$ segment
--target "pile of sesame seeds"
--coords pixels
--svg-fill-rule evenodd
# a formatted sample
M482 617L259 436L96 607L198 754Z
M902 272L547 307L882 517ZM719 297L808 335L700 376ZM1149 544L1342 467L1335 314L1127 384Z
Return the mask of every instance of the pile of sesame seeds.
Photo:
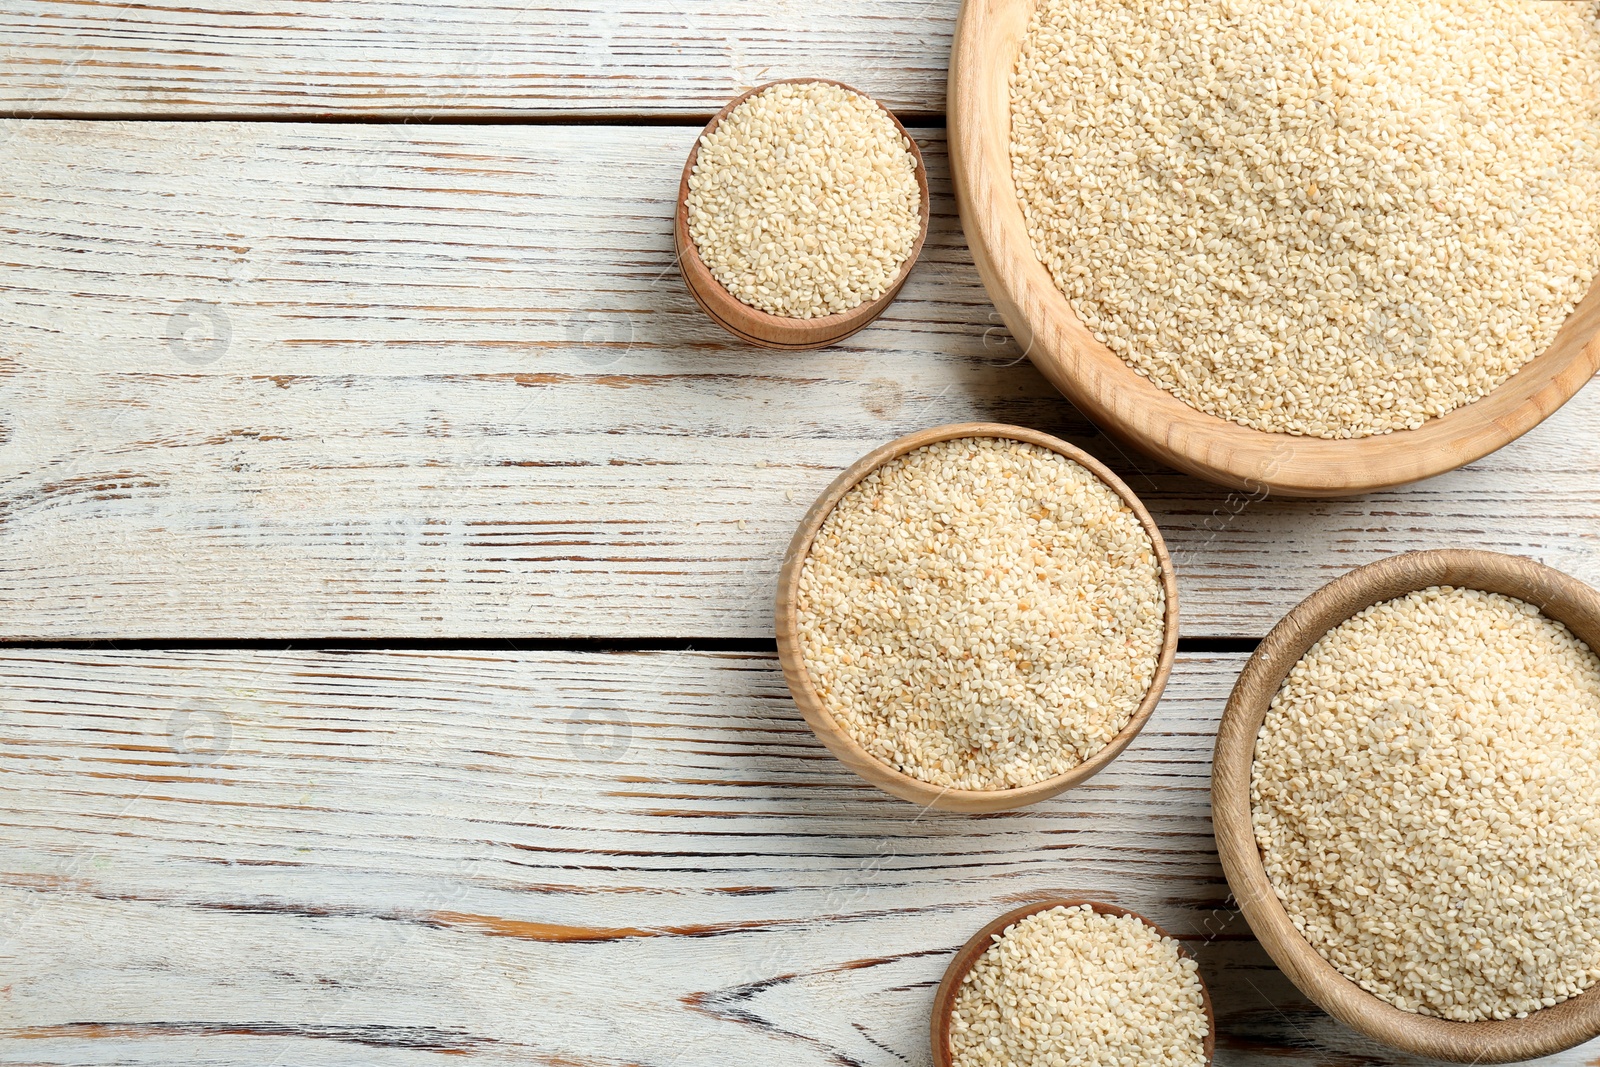
M1433 587L1365 609L1321 638L1287 675L1258 736L1252 775L1252 819L1268 876L1298 930L1323 957L1364 989L1403 1010L1459 1021L1517 1018L1577 995L1600 981L1600 658L1564 626L1521 600L1469 589Z
M1549 345L1600 269L1600 40L1596 4L1461 0L1043 0L1035 12L1012 81L1012 172L1034 251L1091 332L1138 372L1195 409L1256 429L1329 438L1361 437L1414 427L1482 398Z
M717 281L741 302L774 315L808 319L847 311L886 294L910 256L921 229L921 196L911 147L888 113L870 99L829 82L775 84L743 102L701 139L687 197L688 227L698 254Z
M1209 1026L1197 965L1180 951L1176 943L1135 917L1100 914L1081 906L1060 906L1030 915L1006 928L966 974L954 1000L950 1031L953 1067L1151 1067L1203 1067Z
M1102 749L1126 727L1153 681L1165 634L1165 594L1154 544L1135 513L1114 490L1083 466L1048 448L1002 438L970 437L930 444L882 465L847 493L822 523L800 573L797 602L798 638L806 670L825 709L872 756L914 778L948 788L991 791L1030 785L1068 772Z

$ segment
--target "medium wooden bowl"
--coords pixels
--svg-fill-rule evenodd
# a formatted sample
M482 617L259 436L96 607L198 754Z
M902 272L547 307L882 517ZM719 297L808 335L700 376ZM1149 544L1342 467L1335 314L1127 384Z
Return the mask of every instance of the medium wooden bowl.
M1171 670L1178 641L1178 601L1174 568L1158 528L1140 500L1120 479L1092 456L1052 436L1026 428L990 423L950 424L910 434L877 448L839 475L810 508L794 534L780 570L776 602L776 634L780 659L787 686L811 730L836 757L868 782L895 796L925 807L957 812L982 813L1019 808L1047 798L1085 781L1108 765L1136 737L1157 705ZM1028 786L1002 790L968 790L943 788L905 774L870 755L836 722L817 694L808 674L798 636L798 587L803 566L822 523L845 494L872 471L895 458L932 443L966 437L995 437L1021 441L1050 449L1082 465L1111 487L1135 513L1154 545L1165 597L1164 639L1150 687L1128 724L1107 746L1070 772Z
M1495 451L1533 428L1571 398L1600 368L1600 284L1589 290L1549 348L1486 397L1414 429L1353 440L1332 440L1259 431L1195 410L1137 373L1085 328L1032 250L1013 183L1009 154L1010 125L1009 82L1036 0L964 0L958 23L949 74L948 123L952 174L964 230L985 287L1017 341L1047 378L1104 431L1180 470L1233 487L1297 497L1338 497L1406 483L1448 471Z
M953 1056L950 1045L950 1026L957 993L967 974L992 943L992 937L1023 918L1058 906L1073 907L1085 904L1096 913L1115 916L1130 916L1144 923L1164 937L1172 937L1163 928L1140 914L1114 905L1079 899L1054 898L1028 904L1003 914L983 927L958 950L946 971L935 996L931 1021L931 1047L935 1067L951 1067ZM1216 1026L1214 1010L1204 979L1199 977L1205 1011L1209 1025L1205 1046L1206 1063L1211 1063L1214 1056Z
M776 316L741 302L717 281L698 253L689 230L687 203L690 177L697 161L701 139L714 131L723 119L734 109L754 95L778 84L822 82L837 85L877 103L876 99L844 83L826 78L794 78L765 83L737 97L714 116L696 139L681 176L674 229L675 244L683 277L693 298L719 326L750 344L773 349L802 350L823 347L842 341L870 324L890 305L909 276L922 250L929 229L930 207L927 171L918 146L890 110L878 103L905 138L915 162L920 199L920 230L904 265L884 295L844 312L807 319Z
M1413 1054L1466 1063L1503 1063L1549 1055L1600 1036L1600 985L1564 1003L1510 1021L1452 1022L1404 1011L1361 989L1324 959L1297 931L1269 880L1255 839L1251 816L1250 785L1256 739L1270 705L1291 668L1326 632L1369 606L1437 584L1499 593L1525 600L1567 626L1592 648L1600 648L1600 593L1577 580L1527 558L1474 550L1437 550L1394 556L1351 572L1314 592L1277 624L1242 671L1223 715L1215 748L1212 793L1214 827L1219 854L1232 892L1251 928L1276 963L1304 994L1338 1019L1377 1040Z

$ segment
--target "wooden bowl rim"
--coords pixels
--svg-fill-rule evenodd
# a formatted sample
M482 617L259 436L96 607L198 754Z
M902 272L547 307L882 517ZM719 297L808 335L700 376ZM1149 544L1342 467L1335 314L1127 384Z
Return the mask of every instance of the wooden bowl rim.
M1181 957L1195 959L1182 942L1146 916L1127 908L1083 898L1051 897L1012 909L987 923L957 950L946 970L935 995L930 1026L930 1042L934 1067L951 1067L953 1056L950 1049L950 1022L957 993L963 980L992 943L992 938L1023 918L1054 908L1086 906L1098 914L1132 917L1176 944ZM1211 1064L1214 1058L1216 1034L1216 1018L1208 987L1203 976L1196 971L1209 1028L1204 1046L1206 1064Z
M1485 456L1524 435L1569 400L1600 368L1600 280L1580 301L1550 346L1488 395L1413 429L1355 439L1335 440L1252 429L1195 409L1141 375L1091 335L1033 252L1009 166L985 167L985 155L1010 142L1009 88L1003 106L994 106L995 84L1006 85L1036 0L964 0L957 26L948 76L950 170L966 235L986 288L1017 341L1045 376L1099 427L1130 445L1188 473L1235 488L1272 491L1293 497L1338 497L1400 485L1443 473Z
M780 571L776 604L776 628L779 657L791 694L813 732L846 765L873 784L902 799L946 811L993 812L1028 806L1087 780L1111 763L1141 731L1159 702L1175 660L1178 637L1178 597L1175 570L1158 526L1140 499L1120 478L1087 452L1050 435L1028 428L996 423L956 423L910 433L872 450L836 477L812 505L791 539ZM815 692L798 639L797 605L800 576L815 536L837 503L867 475L892 460L929 444L968 437L995 437L1039 445L1081 464L1115 492L1137 517L1153 544L1165 599L1163 641L1149 689L1128 723L1107 745L1071 771L1031 785L1002 790L970 790L940 787L907 775L872 756L840 727Z
M1372 1038L1413 1054L1466 1063L1508 1062L1553 1054L1600 1036L1600 983L1574 998L1519 1019L1459 1022L1404 1011L1369 993L1343 975L1298 932L1271 883L1255 839L1251 817L1250 786L1256 740L1272 699L1290 670L1325 633L1367 607L1438 584L1502 593L1530 602L1594 647L1600 647L1600 593L1574 578L1529 558L1479 550L1446 549L1399 554L1356 569L1314 591L1275 626L1241 673L1224 711L1214 751L1212 801L1218 852L1231 890L1252 930L1277 965L1304 994L1335 1017Z
M750 344L782 350L806 350L834 344L862 330L880 316L895 299L919 260L930 229L931 207L926 165L919 147L894 112L875 97L840 80L818 77L792 77L763 83L740 94L718 111L696 136L681 173L673 231L681 272L692 297L719 326ZM909 147L914 163L920 199L918 235L898 273L882 295L848 310L807 319L775 315L740 301L719 282L700 256L689 230L687 207L690 178L694 170L702 140L715 131L726 116L749 99L776 85L822 83L837 86L870 101L888 116ZM755 331L730 321L731 310L765 333ZM809 339L793 342L772 339L787 333L811 335ZM712 305L723 301L722 309Z

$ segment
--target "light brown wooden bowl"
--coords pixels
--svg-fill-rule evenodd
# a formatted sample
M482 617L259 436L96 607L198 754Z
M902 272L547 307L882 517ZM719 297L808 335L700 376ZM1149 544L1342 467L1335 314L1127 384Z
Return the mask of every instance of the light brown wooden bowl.
M1466 1063L1502 1063L1549 1055L1600 1036L1600 985L1564 1003L1513 1020L1460 1023L1403 1011L1361 989L1326 961L1297 931L1269 880L1253 833L1250 788L1255 743L1271 702L1291 669L1323 634L1368 606L1437 584L1505 594L1532 603L1594 648L1600 648L1600 594L1584 583L1527 558L1474 550L1435 550L1391 557L1351 572L1316 591L1279 622L1241 672L1223 716L1215 748L1212 791L1214 829L1219 853L1231 890L1251 928L1274 961L1304 994L1341 1021L1377 1040L1413 1054Z
M1172 937L1164 929L1144 916L1125 908L1093 901L1079 899L1053 898L1025 905L1003 914L983 927L957 951L946 971L934 999L930 1036L934 1067L951 1067L953 1056L950 1046L950 1025L957 992L967 974L992 943L992 937L1027 916L1059 906L1072 907L1085 904L1096 913L1117 916L1130 916L1144 923L1164 937ZM1199 977L1205 1011L1209 1025L1205 1046L1206 1063L1210 1064L1214 1057L1216 1025L1211 999L1204 978ZM1180 943L1180 951L1189 956Z
M992 423L949 424L907 435L874 450L839 475L810 508L794 534L780 570L776 602L776 642L787 686L811 730L836 757L867 781L890 794L922 806L955 812L982 813L1018 808L1046 799L1085 781L1108 765L1136 737L1156 707L1171 670L1178 642L1178 601L1174 568L1159 530L1139 498L1113 473L1088 453L1049 435L1026 428ZM1112 488L1135 513L1154 545L1165 596L1164 640L1150 688L1128 724L1107 746L1070 772L1029 786L1003 790L967 790L942 788L907 775L869 755L834 719L819 698L807 672L798 637L797 601L800 576L812 543L824 520L844 495L872 471L895 458L932 443L966 437L992 437L1016 440L1050 449L1079 463Z
M675 244L683 277L693 298L719 326L750 344L773 349L802 350L824 347L842 341L870 324L890 305L911 273L926 240L931 215L926 167L918 146L891 111L868 94L836 80L823 78L792 78L766 83L738 96L714 116L696 139L680 179L674 231ZM821 82L839 86L879 104L906 140L915 162L920 199L920 230L904 265L884 295L848 311L809 319L776 316L741 302L718 282L699 255L689 231L687 203L690 177L696 164L701 138L711 133L730 112L752 96L776 84Z
M958 23L948 85L948 131L952 173L963 227L985 287L1014 336L1043 374L1098 426L1116 438L1176 468L1228 486L1295 497L1337 497L1403 484L1451 470L1492 452L1524 434L1570 399L1600 368L1600 285L1593 287L1547 350L1486 397L1412 430L1352 440L1331 440L1259 431L1195 410L1137 373L1084 327L1032 249L1013 184L1009 153L1009 82L1036 0L964 0Z

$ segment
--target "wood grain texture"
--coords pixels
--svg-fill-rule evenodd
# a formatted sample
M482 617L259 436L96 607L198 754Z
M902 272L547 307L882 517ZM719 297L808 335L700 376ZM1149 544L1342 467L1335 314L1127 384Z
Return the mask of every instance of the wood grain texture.
M1452 1021L1403 1011L1363 989L1325 959L1305 940L1276 894L1259 851L1251 815L1250 786L1257 739L1272 704L1290 671L1322 636L1368 607L1432 586L1454 586L1511 596L1535 605L1591 647L1600 647L1600 591L1527 558L1479 551L1451 549L1398 555L1358 569L1315 591L1275 626L1240 674L1220 724L1214 755L1213 801L1217 847L1235 900L1267 951L1305 994L1338 1018L1390 1046L1468 1064L1516 1062L1570 1048L1600 1036L1600 987L1522 1018L1473 1022Z
M10 638L316 636L769 637L777 568L797 522L836 473L878 445L919 428L962 420L1014 423L1053 433L1103 459L1143 498L1165 535L1179 575L1186 635L1258 637L1308 591L1352 567L1398 551L1447 545L1522 552L1600 584L1600 397L1589 389L1531 435L1469 468L1409 488L1330 503L1226 491L1169 471L1099 435L1020 357L984 293L959 235L939 135L919 130L934 198L928 246L900 297L873 326L835 349L781 355L741 346L708 321L685 292L671 260L673 200L693 129L33 122L0 123L11 179L0 205L0 322L0 633Z
M462 1062L609 1065L926 1065L932 994L954 950L994 914L1047 895L1085 896L1136 909L1184 939L1202 963L1219 1019L1219 1065L1419 1063L1389 1056L1304 1003L1247 937L1229 906L1211 843L1207 786L1211 736L1242 656L1182 656L1161 708L1127 753L1088 785L1022 812L973 817L921 811L863 784L814 741L787 698L773 657L702 654L82 652L0 651L0 917L0 1062L37 1064ZM1594 1045L1549 1062L1578 1067L1600 1056Z
M917 431L879 447L842 472L815 501L798 526L785 553L777 584L774 625L777 650L790 694L815 735L836 757L867 781L890 794L924 807L952 812L989 813L1026 807L1088 781L1112 762L1138 734L1155 710L1170 676L1178 646L1180 610L1172 561L1160 532L1144 505L1123 481L1091 455L1052 436L1025 428L991 423L958 423ZM874 471L893 460L932 444L968 437L989 437L1021 441L1059 453L1099 478L1130 509L1150 539L1164 597L1163 639L1149 687L1124 728L1100 749L1069 772L1018 788L982 790L941 787L906 774L870 754L834 717L813 683L801 643L799 613L801 576L819 530L840 501Z
M1550 346L1487 396L1413 429L1355 439L1329 440L1264 432L1196 410L1139 373L1090 333L1035 254L1012 180L1010 149L1010 82L1036 0L969 0L963 8L951 61L949 132L953 175L966 233L981 276L1004 318L1039 367L1095 423L1124 442L1187 472L1241 489L1295 497L1340 497L1409 483L1455 469L1513 442L1560 408L1600 370L1600 287L1594 287L1572 312Z
M697 0L608 0L556 5L520 0L460 0L447 4L385 0L238 0L159 0L135 4L112 0L16 0L0 12L0 110L18 114L148 116L349 116L439 118L610 115L709 115L746 88L783 77L827 76L858 84L900 113L942 113L946 63L958 0L775 0L759 4Z

